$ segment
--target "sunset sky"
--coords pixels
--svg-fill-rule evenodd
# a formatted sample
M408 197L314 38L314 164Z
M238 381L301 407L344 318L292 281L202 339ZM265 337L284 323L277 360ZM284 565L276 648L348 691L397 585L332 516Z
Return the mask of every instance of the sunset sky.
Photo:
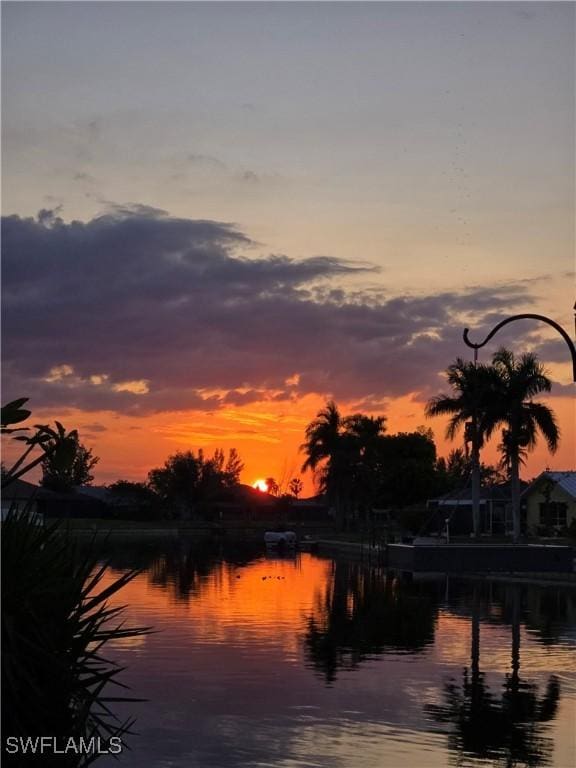
M299 472L304 428L329 396L347 413L386 414L389 433L432 426L441 455L456 446L444 442L442 421L424 419L426 399L446 389L443 372L456 356L471 357L461 337L465 325L479 341L497 321L517 311L548 314L573 334L575 227L575 5L566 2L338 3L3 2L2 6L3 168L3 400L29 396L35 423L59 419L101 457L95 481L139 480L177 450L237 447L245 463L244 482L271 475L284 483ZM560 451L551 457L541 445L527 462L526 478L545 468L575 468L574 389L566 344L548 327L524 320L502 333L480 353L486 361L502 342L518 352L535 349L548 368L555 385L546 402L555 409L563 433ZM483 459L494 462L497 453L491 445Z

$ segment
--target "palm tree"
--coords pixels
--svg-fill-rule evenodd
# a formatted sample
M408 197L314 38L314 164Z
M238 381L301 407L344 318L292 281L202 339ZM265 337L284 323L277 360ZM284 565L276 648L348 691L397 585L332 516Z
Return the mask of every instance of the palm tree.
M269 477L264 480L266 485L268 494L274 496L278 496L280 492L280 488L279 485L273 477Z
M316 417L307 427L305 433L306 440L299 449L308 456L302 466L302 471L311 470L319 473L321 490L325 492L330 503L334 503L338 525L342 524L344 492L347 482L347 472L349 465L346 455L346 441L343 435L344 421L334 401L328 401L323 409L319 411Z
M317 416L307 427L305 432L306 440L299 449L306 453L307 457L302 467L302 472L310 469L314 472L323 460L330 459L339 441L343 425L343 420L337 406L334 401L328 401L324 409L318 412Z
M501 348L493 356L492 365L498 376L498 390L496 406L499 412L496 423L504 426L500 448L502 455L502 466L507 469L511 485L513 528L513 541L518 542L520 535L520 483L519 470L527 453L535 448L539 431L543 435L551 454L556 451L559 443L560 431L553 412L548 406L531 400L535 395L551 391L551 382L544 368L533 353L526 353L517 358L507 349ZM488 429L489 434L495 426L494 420Z
M427 404L425 411L427 417L450 415L450 419L446 430L446 437L451 440L455 438L461 427L465 427L464 437L466 450L470 447L472 486L473 530L475 538L480 534L480 451L487 435L495 426L494 398L492 394L497 387L498 382L494 369L488 366L465 361L458 357L456 361L447 368L447 379L454 392L453 396L442 394L431 399Z
M360 450L364 454L377 444L378 440L384 433L386 429L385 423L387 418L383 416L377 417L372 417L357 413L345 418L344 425L346 432L357 440L360 446Z
M350 491L353 501L365 521L368 514L372 520L372 509L381 481L382 439L386 430L386 416L371 417L360 413L356 413L344 419L344 431L343 436L347 443L347 450L350 457L350 466L351 476Z

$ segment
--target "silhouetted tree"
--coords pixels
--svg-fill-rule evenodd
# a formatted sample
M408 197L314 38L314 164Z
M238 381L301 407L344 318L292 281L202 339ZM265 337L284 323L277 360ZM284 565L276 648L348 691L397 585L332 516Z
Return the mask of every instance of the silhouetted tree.
M111 499L110 503L115 512L116 516L131 519L147 519L161 516L162 508L161 500L156 492L145 483L119 480L108 486Z
M306 442L300 447L308 456L302 470L310 468L319 473L321 489L327 494L329 501L335 505L339 524L345 522L349 512L354 509L362 519L370 518L376 506L402 507L427 499L435 489L437 481L435 446L431 429L420 428L412 433L385 435L385 417L372 417L359 413L343 418L334 402L330 402L308 426L306 432Z
M379 446L379 479L378 502L379 506L401 508L427 499L436 487L436 447L430 436L421 432L403 433L383 437Z
M511 351L501 348L493 357L492 364L498 376L498 386L496 403L498 410L497 425L504 425L500 447L502 454L502 466L506 468L511 482L511 486L514 542L520 539L520 482L519 469L526 453L536 446L539 431L546 441L548 450L553 453L557 450L560 433L553 411L545 405L531 400L534 396L551 390L551 381L533 353L525 353L517 359ZM491 425L490 433L495 425Z
M453 395L442 394L431 399L426 406L426 415L430 417L437 416L450 416L446 432L447 439L453 440L462 426L464 429L464 443L466 451L470 448L473 513L473 534L478 537L480 530L479 502L480 498L480 451L487 435L494 427L498 419L494 411L494 393L498 387L498 377L493 367L465 361L459 358L447 370L447 379L453 391Z
M279 496L280 490L279 485L273 477L268 477L265 481L268 493L274 496Z
M212 458L206 458L202 450L196 455L191 451L177 453L169 457L162 468L152 469L148 475L149 486L162 500L167 507L172 508L178 516L191 516L198 512L201 506L212 499L223 490L230 489L236 485L243 465L236 451L232 449L227 460L222 450L217 450Z
M326 493L329 502L335 506L337 524L341 526L344 521L344 499L350 479L350 464L346 446L343 437L343 420L337 406L333 401L329 401L312 422L307 426L305 434L306 439L300 448L306 455L306 459L302 466L302 471L311 470L318 476L320 491Z
M301 478L292 478L288 486L290 495L297 499L302 491L303 485Z
M446 459L441 457L436 461L437 493L444 493L466 487L471 477L471 461L462 448L451 450ZM505 482L506 477L498 467L481 462L479 467L480 481L482 486L490 487L497 484Z
M67 492L76 486L90 485L94 478L92 470L99 461L99 457L93 455L92 450L87 448L80 442L77 430L72 430L68 434L60 422L55 422L56 428L52 437L44 443L46 454L41 464L42 470L42 477L41 484L45 487L55 491Z
M381 479L381 452L385 430L386 417L372 417L357 413L344 419L342 439L348 455L350 476L349 485L350 502L363 517L370 515L377 498Z
M231 488L239 484L241 471L244 469L244 464L240 458L236 449L231 447L227 459L222 449L217 449L214 454L213 458L209 461L212 465L222 484L226 488Z

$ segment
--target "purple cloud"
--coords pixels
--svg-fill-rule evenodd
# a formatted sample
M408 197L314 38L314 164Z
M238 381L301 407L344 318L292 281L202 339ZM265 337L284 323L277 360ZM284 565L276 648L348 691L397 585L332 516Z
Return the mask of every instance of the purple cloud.
M170 217L166 212L140 205L118 206L92 221L66 223L47 210L39 218L3 217L4 396L29 396L35 407L74 406L90 410L110 410L137 414L176 409L210 410L265 398L294 398L314 391L344 399L380 399L415 391L424 396L438 388L439 375L456 355L467 355L460 336L471 315L489 323L518 307L527 307L532 301L528 286L521 284L481 287L426 296L388 296L385 291L352 289L345 284L350 276L376 273L375 267L322 255L298 261L282 254L252 259L247 254L254 242L231 223Z

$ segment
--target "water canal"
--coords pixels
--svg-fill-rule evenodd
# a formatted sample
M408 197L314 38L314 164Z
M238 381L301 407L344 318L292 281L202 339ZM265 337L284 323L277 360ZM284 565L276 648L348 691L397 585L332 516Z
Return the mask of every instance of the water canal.
M107 654L126 668L122 678L144 702L125 705L119 712L136 716L138 735L130 736L119 763L105 756L97 765L125 768L432 768L450 766L547 766L571 768L576 764L574 728L576 709L576 590L572 588L446 578L410 578L343 559L332 559L304 553L292 558L269 557L259 548L227 548L214 544L198 548L180 541L166 546L131 543L111 547L111 577L135 565L145 570L120 595L131 623L154 626L156 633L111 646Z

